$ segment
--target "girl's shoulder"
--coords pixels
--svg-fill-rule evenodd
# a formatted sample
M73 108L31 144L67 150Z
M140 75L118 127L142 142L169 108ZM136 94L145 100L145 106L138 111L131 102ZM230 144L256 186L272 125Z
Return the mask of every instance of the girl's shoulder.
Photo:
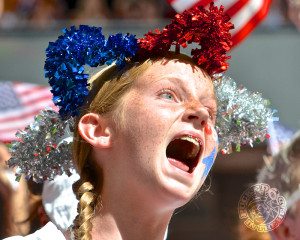
M44 227L32 234L25 236L15 236L4 239L5 240L54 240L52 239L59 240L66 240L66 239L61 231L57 229L57 228L52 222L48 222Z

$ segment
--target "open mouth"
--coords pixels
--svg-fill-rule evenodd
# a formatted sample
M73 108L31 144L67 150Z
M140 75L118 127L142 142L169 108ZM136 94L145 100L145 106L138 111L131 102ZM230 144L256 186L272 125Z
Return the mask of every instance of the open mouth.
M171 141L167 147L166 152L167 157L172 165L186 172L191 173L193 172L198 163L199 159L199 153L200 155L202 149L202 145L201 141L197 138L193 136L189 135L184 135Z

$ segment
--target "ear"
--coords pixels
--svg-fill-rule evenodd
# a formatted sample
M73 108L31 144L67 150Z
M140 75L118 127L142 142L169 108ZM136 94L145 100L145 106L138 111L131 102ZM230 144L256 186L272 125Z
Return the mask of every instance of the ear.
M276 228L272 231L273 235L274 235L276 240L296 240L295 233L294 224L295 226L294 220L288 217L286 217L282 223Z
M107 125L107 120L105 119L101 116L97 114L93 113L89 113L82 116L78 124L78 129L80 134L87 142L96 147L103 148L110 148L112 145L112 129L108 126Z

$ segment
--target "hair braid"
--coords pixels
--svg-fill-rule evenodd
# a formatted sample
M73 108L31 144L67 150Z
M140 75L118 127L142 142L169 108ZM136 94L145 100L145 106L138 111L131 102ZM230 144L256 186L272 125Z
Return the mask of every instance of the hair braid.
M84 159L86 161L78 161L78 170L81 176L79 180L73 184L73 190L76 196L79 201L78 206L78 214L74 222L74 227L73 231L75 240L91 240L92 238L90 233L92 228L91 218L93 218L95 211L95 207L97 203L97 196L100 192L99 190L97 194L97 186L98 181L95 175L96 173L94 168L90 166L90 158L91 148L89 144L82 139L78 131L74 131L74 138L80 140L74 142L73 154L75 160Z
M83 182L80 186L78 190L78 199L79 197L78 210L79 214L76 218L74 222L75 224L74 234L75 240L91 240L92 238L90 232L92 228L91 218L92 219L95 211L94 208L96 198L94 192L93 194L94 187L91 183L87 181L88 182Z

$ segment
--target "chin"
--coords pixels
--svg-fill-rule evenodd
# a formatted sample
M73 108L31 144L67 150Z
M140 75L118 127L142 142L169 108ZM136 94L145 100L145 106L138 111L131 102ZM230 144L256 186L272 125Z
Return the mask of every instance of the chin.
M202 184L202 180L200 185L196 186L196 185L189 186L181 182L171 181L173 182L168 182L168 184L164 184L162 188L163 193L162 194L166 205L170 207L174 210L177 208L181 207L189 202L195 197L199 190Z
M173 164L167 161L163 171L161 173L161 181L163 194L167 196L169 200L176 203L176 208L180 207L184 205L194 198L203 184L205 180L203 177L203 173L205 168L205 164L203 164L200 159L200 162L193 172L185 171Z

